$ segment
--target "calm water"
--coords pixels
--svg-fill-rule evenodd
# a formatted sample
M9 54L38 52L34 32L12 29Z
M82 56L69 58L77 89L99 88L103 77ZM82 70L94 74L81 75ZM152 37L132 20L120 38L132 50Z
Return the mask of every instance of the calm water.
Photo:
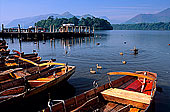
M58 62L67 62L71 65L75 65L77 67L74 75L70 78L68 82L75 88L75 94L79 94L83 92L92 88L93 87L92 83L94 80L103 79L99 81L99 85L100 84L108 82L106 75L107 72L116 71L129 71L134 72L138 70L150 71L158 73L158 78L157 85L163 89L163 92L157 92L155 99L155 111L168 111L170 108L170 50L170 46L167 45L170 44L170 31L96 31L95 37L77 38L72 38L67 40L61 39L50 40L46 40L44 45L44 41L40 41L36 44L33 42L22 42L20 45L18 39L13 40L9 39L5 40L9 43L9 49L15 49L19 51L23 51L26 53L31 53L33 49L36 49L39 54L44 60L52 58L56 58ZM97 74L89 74L90 67L96 70L96 64L100 65L104 68L98 71L97 70ZM139 50L139 55L132 55L130 49L134 48L135 45ZM122 64L122 60L127 61L127 64ZM122 57L119 53L124 52L124 54ZM67 49L68 53L66 55L65 52ZM96 45L96 43L100 43L100 45ZM123 43L126 42L126 44Z

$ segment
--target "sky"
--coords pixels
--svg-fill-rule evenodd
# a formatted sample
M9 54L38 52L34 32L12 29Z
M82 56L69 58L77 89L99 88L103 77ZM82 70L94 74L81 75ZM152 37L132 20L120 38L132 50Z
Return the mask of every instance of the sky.
M96 16L107 16L109 19L122 22L126 21L131 18L137 15L138 14L147 14L151 13L151 14L159 12L167 8L170 8L170 0L82 0L32 0L0 0L0 21L9 21L20 18L28 17L46 14L53 13L57 14L61 14L67 11L74 15L79 15L90 14Z

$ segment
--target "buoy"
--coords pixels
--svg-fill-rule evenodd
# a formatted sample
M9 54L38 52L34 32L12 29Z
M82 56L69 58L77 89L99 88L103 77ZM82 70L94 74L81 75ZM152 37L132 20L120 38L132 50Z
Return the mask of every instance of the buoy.
M124 64L128 63L126 61L122 61L123 65Z
M99 66L99 64L96 64L97 68L98 69L102 69L102 66Z
M96 43L96 45L100 45L100 43Z
M128 42L124 41L124 45L125 44Z
M170 45L169 43L168 45Z
M120 52L120 55L123 55L123 52Z
M92 74L96 74L96 71L92 70L92 68L90 68L90 73Z

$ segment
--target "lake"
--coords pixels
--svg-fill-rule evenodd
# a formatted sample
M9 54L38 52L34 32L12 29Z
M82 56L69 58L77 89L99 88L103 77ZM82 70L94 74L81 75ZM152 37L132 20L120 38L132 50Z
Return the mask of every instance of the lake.
M155 99L155 104L154 111L158 112L163 111L169 111L170 107L170 62L170 46L167 45L170 44L170 31L131 31L133 30L127 31L123 30L121 31L117 30L117 31L111 30L113 31L96 31L94 37L88 37L64 39L53 39L44 41L34 42L21 42L20 44L18 39L5 39L8 43L10 50L14 49L23 52L27 53L31 53L34 48L42 58L44 60L48 60L52 58L56 58L57 62L61 62L66 63L67 61L69 65L76 65L76 71L74 75L68 80L69 84L75 88L74 96L81 93L92 88L93 88L93 84L92 84L94 80L99 80L99 85L108 82L106 74L107 72L116 71L128 71L132 72L144 70L142 71L149 71L158 73L158 77L157 86L162 88L163 92L156 92ZM139 50L139 54L135 55L132 55L133 51L129 50L134 48L135 45ZM90 74L89 69L92 68L98 72L96 74ZM102 65L103 69L97 71L96 66L96 64ZM123 59L128 63L122 64ZM124 53L124 56L120 55L120 51ZM119 78L113 76L113 79ZM100 45L95 44L100 42Z

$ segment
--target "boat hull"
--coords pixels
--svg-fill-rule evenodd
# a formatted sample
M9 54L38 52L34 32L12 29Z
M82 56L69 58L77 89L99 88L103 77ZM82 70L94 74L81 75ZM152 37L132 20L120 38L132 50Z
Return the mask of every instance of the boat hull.
M72 70L69 71L63 75L57 78L56 78L53 80L44 84L42 84L42 85L29 90L26 92L22 93L18 95L16 96L18 97L13 97L0 102L0 107L3 107L0 109L6 109L4 108L9 107L9 105L12 105L18 102L20 102L36 95L39 93L43 92L43 91L47 90L53 86L59 86L60 84L61 83L68 80L72 75L73 73L74 75L75 70L75 66L72 66Z

